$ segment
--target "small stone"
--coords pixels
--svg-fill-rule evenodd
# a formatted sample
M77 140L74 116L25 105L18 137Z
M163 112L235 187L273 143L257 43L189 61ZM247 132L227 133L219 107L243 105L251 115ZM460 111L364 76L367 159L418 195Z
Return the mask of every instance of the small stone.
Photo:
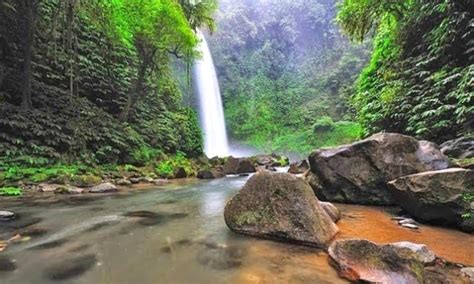
M136 184L140 183L143 179L144 178L130 178L129 180L132 184Z
M0 220L11 220L15 218L15 213L8 211L0 211Z
M43 192L54 192L59 188L64 187L64 185L56 184L47 184L43 183L38 185L38 191Z
M408 223L405 224L401 224L401 226L407 228L417 230L420 228L416 225Z
M60 186L62 187L58 187L54 192L58 194L82 194L84 191L84 189L78 187L70 186Z
M132 182L126 179L120 179L115 182L117 184L115 185L124 186L129 186L133 183Z
M117 187L114 184L110 183L102 183L102 184L95 186L89 189L89 192L92 193L102 193L113 192L117 191Z
M412 219L408 218L401 220L398 222L400 225L407 224L416 224L416 221Z
M157 179L153 180L153 183L156 185L165 185L169 183L169 181L165 179Z

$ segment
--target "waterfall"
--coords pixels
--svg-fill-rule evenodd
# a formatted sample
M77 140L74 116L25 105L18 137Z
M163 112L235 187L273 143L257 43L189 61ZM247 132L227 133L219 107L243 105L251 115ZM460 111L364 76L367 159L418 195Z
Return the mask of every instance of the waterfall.
M229 155L229 149L222 101L216 72L212 57L206 40L201 31L197 31L197 35L200 41L199 50L203 57L197 61L193 67L194 78L195 86L198 98L200 123L203 130L204 138L205 154L209 157L213 157L218 156L223 157Z

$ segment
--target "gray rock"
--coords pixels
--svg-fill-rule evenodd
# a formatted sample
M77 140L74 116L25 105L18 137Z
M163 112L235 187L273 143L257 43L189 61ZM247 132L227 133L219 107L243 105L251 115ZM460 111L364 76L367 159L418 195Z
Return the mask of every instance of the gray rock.
M466 267L461 269L461 272L468 276L471 282L474 283L474 267Z
M341 215L340 211L336 206L331 203L327 202L320 202L320 205L329 216L332 220L332 221L336 223L341 219Z
M132 185L132 182L130 180L124 179L118 179L115 183L116 185L123 186L128 186Z
M54 192L58 194L80 194L84 193L84 189L78 187L70 186L61 186L63 187L58 187Z
M64 185L56 184L50 184L42 183L38 185L39 189L37 189L41 192L54 192L59 188L64 187Z
M310 168L309 163L305 160L304 160L290 164L290 168L288 169L288 173L293 174L302 174L304 173Z
M426 172L402 177L394 181L389 182L394 199L405 211L418 220L445 226L455 226L467 232L474 232L474 218L463 218L464 214L470 211L470 203L464 197L465 194L474 195L474 171L460 168L451 168L446 170Z
M396 243L389 244L389 246L392 246L402 250L409 250L415 253L419 258L425 265L432 264L435 262L436 258L436 254L425 245L423 244L419 244L408 242L398 242Z
M116 192L117 190L117 188L114 184L110 183L103 183L96 186L90 188L89 191L91 193L99 193Z
M310 186L302 179L286 173L273 173L262 171L250 178L241 191L228 202L225 208L224 215L226 223L230 229L236 232L259 237L292 242L313 246L325 246L337 234L338 228L326 213L315 196Z
M400 226L405 228L412 229L416 230L420 228L417 225L409 223L403 223L405 224L400 224Z
M169 184L170 182L169 180L165 179L157 179L153 180L153 183L156 185L160 185L158 186Z
M137 184L145 180L145 179L141 177L139 178L130 178L129 181L133 184Z
M398 134L382 133L352 144L329 149L321 149L312 153L309 158L311 168L306 177L320 200L347 203L385 205L395 204L386 182L406 175L433 170L447 169L449 165L449 159L441 153L435 144L424 141L418 141L411 137Z
M423 283L423 272L424 266L416 253L410 250L406 250L402 251L396 247L391 245L378 245L367 240L356 239L350 240L340 240L333 242L329 248L328 252L331 258L340 272L341 276L353 282L386 283Z
M8 211L0 211L0 220L11 220L15 218L15 213Z
M474 158L474 136L468 136L462 137L457 139L444 142L440 147L442 152L446 155L458 159L465 159Z

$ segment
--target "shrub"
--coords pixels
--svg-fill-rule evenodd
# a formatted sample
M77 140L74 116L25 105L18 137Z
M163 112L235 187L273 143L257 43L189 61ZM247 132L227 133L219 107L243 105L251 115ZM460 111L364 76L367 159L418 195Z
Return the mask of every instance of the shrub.
M22 194L22 190L21 188L13 187L4 187L0 188L0 196L21 196Z
M313 131L314 133L327 132L333 130L335 126L334 122L331 117L327 116L323 116L316 121L313 126Z

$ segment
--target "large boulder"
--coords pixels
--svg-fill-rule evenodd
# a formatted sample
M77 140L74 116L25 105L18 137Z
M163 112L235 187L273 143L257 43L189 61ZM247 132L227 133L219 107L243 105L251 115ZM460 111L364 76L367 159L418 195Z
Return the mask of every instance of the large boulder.
M231 156L229 156L224 166L224 172L226 175L229 174L234 174L251 173L256 172L256 169L253 164L251 160L247 158L235 158Z
M272 173L265 171L261 171L249 179L241 191L228 202L225 208L224 215L226 223L230 229L236 232L264 238L274 239L314 246L325 246L337 234L338 228L326 213L317 200L309 184L302 179L286 173Z
M467 218L465 214L474 210L470 201L465 197L474 195L474 171L460 168L451 168L446 170L426 172L402 177L393 181L389 182L395 201L406 211L418 220L441 225L454 226L458 227L465 231L470 232L474 232L474 218Z
M333 263L339 271L341 276L351 281L356 281L374 283L423 283L424 271L424 264L420 261L416 252L409 250L398 249L394 246L387 245L383 246L378 245L367 240L357 239L341 240L332 243L329 248L328 252Z
M450 165L447 157L441 153L436 144L425 141L419 141L409 136L387 133L379 133L359 142L330 149L321 149L314 152L309 156L309 160L311 168L306 177L320 200L346 203L388 205L395 203L387 186L387 182L403 176L426 171L446 169Z
M440 145L441 150L444 154L453 158L460 159L465 159L474 158L474 136L467 136L463 137L453 140L447 141Z

